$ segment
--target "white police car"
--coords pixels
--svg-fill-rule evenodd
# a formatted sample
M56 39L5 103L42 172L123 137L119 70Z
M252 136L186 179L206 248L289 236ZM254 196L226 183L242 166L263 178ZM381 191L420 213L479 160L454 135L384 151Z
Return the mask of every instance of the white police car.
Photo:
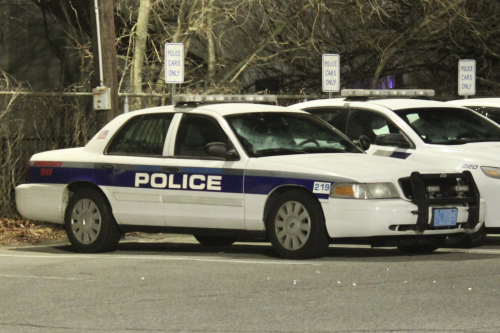
M153 108L120 115L105 126L85 147L44 152L34 155L28 163L27 183L16 187L16 201L18 210L25 218L63 224L74 248L81 252L101 252L115 249L123 232L133 231L193 234L200 243L206 245L231 245L235 240L250 239L270 240L276 252L284 258L307 258L320 256L331 242L348 240L380 246L385 245L396 246L407 253L431 252L440 246L447 235L471 232L481 227L485 214L485 203L481 202L471 172L447 173L441 169L403 162L387 163L386 159L365 154L346 137L317 118L303 111L275 106L243 103L217 104L196 106L182 101L252 100L246 96L195 96L177 95L178 105ZM253 99L262 100L268 97L258 96Z
M486 200L488 207L485 224L486 230L482 229L477 233L459 237L450 238L450 241L467 247L480 245L484 242L486 233L500 233L500 158L500 126L469 109L448 103L418 99L412 99L408 97L430 97L434 95L433 90L361 90L347 89L340 92L346 98L317 100L296 104L290 107L307 111L321 118L337 128L353 140L361 140L368 154L390 157L449 168L457 171L470 170L473 174L482 198Z

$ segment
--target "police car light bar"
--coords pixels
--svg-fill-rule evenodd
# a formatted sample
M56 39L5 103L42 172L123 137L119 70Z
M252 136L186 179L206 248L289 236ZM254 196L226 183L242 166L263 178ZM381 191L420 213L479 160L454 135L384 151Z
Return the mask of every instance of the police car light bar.
M392 97L401 97L424 96L428 97L435 96L435 90L402 89L399 90L395 89L387 89L383 90L371 89L344 89L340 92L342 96L351 97L385 97L383 96Z
M173 100L175 104L182 103L277 103L277 95L203 95L183 94L173 95Z

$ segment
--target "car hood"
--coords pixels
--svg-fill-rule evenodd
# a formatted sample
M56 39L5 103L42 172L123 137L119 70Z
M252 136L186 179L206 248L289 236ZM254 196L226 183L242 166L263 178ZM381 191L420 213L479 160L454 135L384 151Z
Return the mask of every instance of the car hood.
M307 175L308 178L313 178L337 181L374 182L396 182L400 178L410 176L412 172L417 171L424 173L456 173L451 169L444 169L419 163L364 154L337 153L333 154L307 154L265 157L251 159L247 167L248 170L260 170L265 171L274 170L273 174L284 177L291 176L290 173L297 174L297 178Z
M460 145L431 145L431 149L440 153L453 155L462 157L464 161L485 166L500 167L500 142L481 142L477 143L471 143Z

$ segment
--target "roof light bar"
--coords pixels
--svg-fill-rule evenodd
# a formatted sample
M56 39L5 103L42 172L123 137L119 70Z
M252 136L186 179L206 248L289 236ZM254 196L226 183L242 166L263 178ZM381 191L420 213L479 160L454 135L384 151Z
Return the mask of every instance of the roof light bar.
M348 96L365 97L379 97L388 96L393 97L410 96L408 97L415 96L435 96L435 90L407 89L388 89L384 90L370 89L343 89L340 95L350 97Z
M209 102L224 103L261 103L273 103L277 102L277 95L203 95L183 94L179 94L173 96L174 103L205 103Z

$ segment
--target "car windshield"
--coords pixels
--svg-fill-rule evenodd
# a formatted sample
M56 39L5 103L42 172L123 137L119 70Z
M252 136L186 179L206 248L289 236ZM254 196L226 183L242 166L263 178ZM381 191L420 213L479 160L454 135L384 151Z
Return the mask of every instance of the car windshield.
M500 141L500 128L480 116L476 113L470 110L454 108L419 108L415 109L407 109L394 112L411 126L414 131L420 136L425 143L434 144L452 145L463 144L474 142Z
M498 124L500 124L500 108L496 107L473 106L466 106L469 108L487 117Z
M321 153L363 153L358 147L338 131L320 119L309 114L281 112L261 112L230 115L225 117L249 156L255 157L296 154Z

